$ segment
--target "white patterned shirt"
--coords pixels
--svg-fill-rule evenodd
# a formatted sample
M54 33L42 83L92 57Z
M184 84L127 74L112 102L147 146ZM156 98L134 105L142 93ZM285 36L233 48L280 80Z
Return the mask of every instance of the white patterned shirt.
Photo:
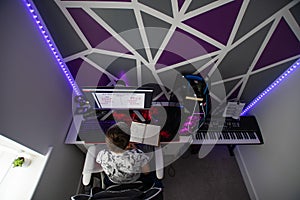
M102 167L105 173L111 181L118 184L121 183L127 183L136 181L139 177L141 172L141 167L142 167L148 163L149 159L149 157L142 151L138 149L135 149L131 150L127 150L122 153L117 153L107 150L103 150L98 153L96 160Z

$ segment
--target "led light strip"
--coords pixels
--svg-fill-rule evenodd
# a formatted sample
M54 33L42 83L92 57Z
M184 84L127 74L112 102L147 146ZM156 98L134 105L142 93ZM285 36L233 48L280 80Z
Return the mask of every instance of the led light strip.
M293 72L299 67L300 63L300 59L299 59L280 76L268 87L253 100L246 108L242 111L241 116L245 115L248 111L254 107L254 105L255 105L261 100L272 90L276 87Z
M40 16L37 11L37 10L33 4L27 0L23 0L28 10L36 23L38 28L40 32L43 36L50 49L57 61L59 65L63 71L68 81L72 87L75 94L76 95L81 95L81 92L73 78L65 63L63 61L62 57L59 52L46 28L46 27L43 23Z

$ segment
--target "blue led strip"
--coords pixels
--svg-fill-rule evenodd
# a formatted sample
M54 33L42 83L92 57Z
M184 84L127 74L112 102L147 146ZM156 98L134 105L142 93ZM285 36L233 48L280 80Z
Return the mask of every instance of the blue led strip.
M58 63L65 75L68 81L72 87L75 94L76 95L81 95L81 92L73 78L65 63L63 61L62 57L57 49L57 48L52 40L50 35L47 30L45 25L43 23L40 16L37 11L37 10L33 4L27 0L23 0L28 10L36 23L39 30L43 36L51 51L56 59Z
M290 67L280 76L268 87L253 100L246 108L242 111L241 116L245 115L248 111L254 107L254 105L255 105L267 95L265 94L267 94L276 87L293 72L299 67L300 63L300 59L299 59Z

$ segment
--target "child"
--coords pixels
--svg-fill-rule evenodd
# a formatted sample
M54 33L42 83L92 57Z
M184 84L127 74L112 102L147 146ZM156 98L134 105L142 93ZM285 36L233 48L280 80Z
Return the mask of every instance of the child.
M135 148L134 144L129 144L130 134L130 128L125 122L119 122L109 128L106 133L106 143L108 147L108 150L103 150L98 153L96 160L102 167L104 171L107 176L105 182L106 186L114 184L118 184L134 182L140 178L140 173L148 174L150 170L148 163L150 158L141 150Z

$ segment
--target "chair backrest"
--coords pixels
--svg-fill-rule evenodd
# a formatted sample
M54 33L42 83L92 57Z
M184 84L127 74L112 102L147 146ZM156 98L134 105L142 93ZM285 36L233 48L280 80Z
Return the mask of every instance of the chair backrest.
M99 192L95 194L91 197L91 200L128 200L140 200L143 193L143 192L137 189L126 189L128 190L111 191L107 190Z
M153 187L153 186L149 187L145 187L142 182L133 182L135 183L131 183L119 185L113 185L109 187L104 190L102 190L99 188L93 188L92 191L90 195L82 194L75 195L71 197L71 200L163 200L162 188Z
M90 199L93 200L162 200L163 198L162 193L162 189L153 187L143 192L143 191L136 189L127 189L115 191L107 190L99 192L93 195Z

